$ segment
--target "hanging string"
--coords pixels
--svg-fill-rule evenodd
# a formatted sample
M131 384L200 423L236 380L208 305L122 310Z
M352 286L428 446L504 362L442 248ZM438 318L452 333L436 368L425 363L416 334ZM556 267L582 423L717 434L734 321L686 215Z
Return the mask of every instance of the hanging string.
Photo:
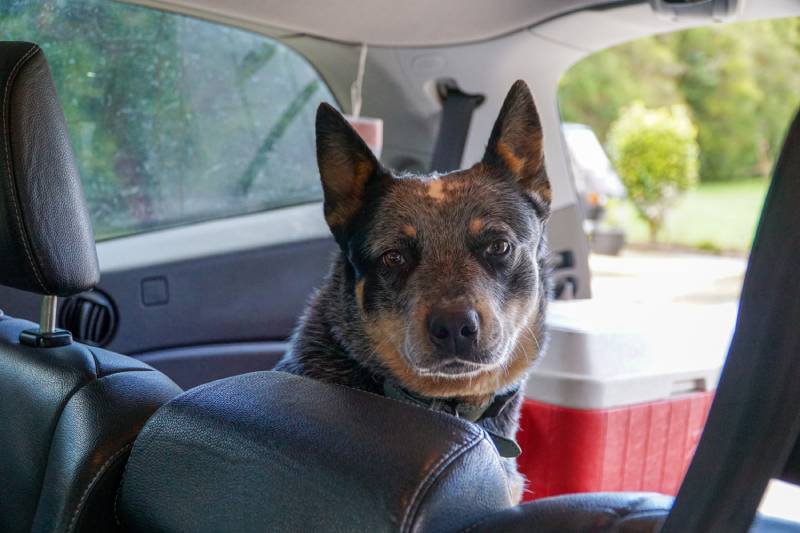
M351 86L350 93L351 98L352 116L356 119L360 117L362 102L362 89L365 67L368 46L364 42L361 46L358 64L357 74L355 79Z

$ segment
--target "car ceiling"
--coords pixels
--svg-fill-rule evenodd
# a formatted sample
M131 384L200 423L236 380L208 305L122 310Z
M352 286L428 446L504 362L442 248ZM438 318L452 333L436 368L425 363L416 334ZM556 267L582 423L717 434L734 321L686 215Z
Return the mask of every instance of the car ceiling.
M305 34L337 41L384 46L440 46L485 40L526 28L567 13L593 6L632 3L591 0L438 0L336 0L288 2L284 0L148 0L128 0L129 2L219 19L224 18L233 23L246 26L253 23L279 28L289 33Z

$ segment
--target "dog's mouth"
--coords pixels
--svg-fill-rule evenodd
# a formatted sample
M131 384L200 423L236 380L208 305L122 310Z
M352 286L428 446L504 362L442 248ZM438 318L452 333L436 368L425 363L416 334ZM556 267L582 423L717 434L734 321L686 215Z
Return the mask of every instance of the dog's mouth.
M418 373L425 376L450 377L467 377L476 375L497 368L497 364L478 363L457 358L452 358L434 365L423 367L415 367Z
M505 363L506 345L503 343L498 346L495 342L490 346L482 346L479 350L466 355L451 353L442 353L427 345L421 347L412 341L413 337L408 337L399 350L407 365L412 371L421 377L458 379L476 377L482 374L495 371Z

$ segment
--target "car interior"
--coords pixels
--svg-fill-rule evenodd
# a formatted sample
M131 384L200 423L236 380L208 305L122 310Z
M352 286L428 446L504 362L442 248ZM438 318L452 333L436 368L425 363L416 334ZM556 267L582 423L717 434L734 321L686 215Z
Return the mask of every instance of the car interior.
M286 185L285 199L224 212L186 202L180 216L150 217L159 207L178 205L174 190L147 207L141 225L99 225L93 198L103 197L85 180L84 144L67 122L76 103L55 80L63 68L58 38L5 30L0 52L2 162L0 166L0 524L0 531L432 531L436 532L661 531L671 532L800 531L800 525L758 514L759 503L771 478L800 484L800 359L800 287L795 267L800 261L800 214L794 204L800 193L800 114L791 121L769 188L750 255L733 335L720 373L692 382L687 392L713 393L705 425L684 478L677 474L672 495L648 487L555 495L514 504L497 450L485 431L465 420L369 393L270 370L284 353L307 299L325 275L336 246L324 221L319 184ZM792 1L565 1L315 2L176 0L112 2L124 17L151 12L174 18L196 56L192 113L223 158L213 171L253 177L252 190L269 189L250 166L233 162L237 139L223 118L241 106L234 81L214 78L205 62L224 40L269 39L312 90L288 109L311 109L325 99L347 112L360 52L365 50L363 115L384 119L382 162L397 170L447 172L477 161L505 93L515 79L525 79L533 89L544 130L546 160L554 195L548 234L552 257L555 315L567 317L591 298L589 251L561 128L557 91L562 74L583 56L639 37L726 22L800 16L800 5ZM303 173L313 163L313 139L305 115L286 130L306 162L278 168ZM553 321L550 354L590 348L591 342ZM550 355L526 386L531 390L549 374L567 373L569 360ZM296 149L275 140L246 131L258 153ZM50 0L14 0L12 10L31 3L58 10ZM97 0L87 0L90 10L70 15L85 22ZM137 55L150 46L145 35L132 49ZM686 356L700 360L703 347L693 346ZM113 49L114 37L103 34L99 42ZM125 209L144 209L139 198ZM203 79L214 91L202 93Z

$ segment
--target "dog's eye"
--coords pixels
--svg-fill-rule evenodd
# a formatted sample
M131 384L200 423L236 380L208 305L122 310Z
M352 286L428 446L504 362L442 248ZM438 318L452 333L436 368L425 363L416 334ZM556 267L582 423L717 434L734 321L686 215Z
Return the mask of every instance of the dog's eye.
M382 256L382 261L385 266L389 268L396 268L402 266L405 262L405 258L399 251L395 250L391 250L386 252Z
M486 251L487 255L498 257L504 256L508 254L511 248L509 242L505 240L500 239L494 241L487 247Z

